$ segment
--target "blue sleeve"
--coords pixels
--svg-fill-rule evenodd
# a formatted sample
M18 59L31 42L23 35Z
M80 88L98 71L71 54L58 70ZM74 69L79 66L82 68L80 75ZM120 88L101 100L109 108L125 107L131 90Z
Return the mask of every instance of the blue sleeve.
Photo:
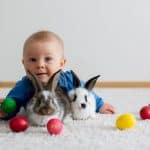
M31 81L26 77L22 78L22 80L18 81L15 86L11 89L6 97L7 98L13 98L16 102L16 108L14 112L10 113L8 113L5 117L1 118L0 119L6 120L10 119L16 115L20 110L21 107L26 105L28 101L33 95L34 91Z
M92 92L96 100L96 112L99 112L99 110L103 105L104 104L103 99L95 94L95 92Z

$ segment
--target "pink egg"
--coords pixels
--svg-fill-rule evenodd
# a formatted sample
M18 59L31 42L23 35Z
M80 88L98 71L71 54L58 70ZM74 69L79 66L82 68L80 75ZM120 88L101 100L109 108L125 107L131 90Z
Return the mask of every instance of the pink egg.
M50 134L52 134L57 135L61 133L63 128L63 124L61 120L56 118L52 118L54 119L49 120L47 124L47 129Z

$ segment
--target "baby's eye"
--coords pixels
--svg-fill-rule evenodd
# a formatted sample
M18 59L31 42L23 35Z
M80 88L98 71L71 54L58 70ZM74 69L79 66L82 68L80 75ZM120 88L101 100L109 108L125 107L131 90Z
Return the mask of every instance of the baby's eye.
M50 57L45 57L45 61L48 62L52 60L54 58Z
M34 62L36 62L36 58L29 58L29 61Z

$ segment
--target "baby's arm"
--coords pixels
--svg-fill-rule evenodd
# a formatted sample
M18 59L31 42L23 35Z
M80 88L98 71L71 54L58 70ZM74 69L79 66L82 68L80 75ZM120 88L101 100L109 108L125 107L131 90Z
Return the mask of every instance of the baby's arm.
M24 77L23 79L17 82L15 86L11 89L6 97L7 98L13 98L16 102L16 108L14 112L8 113L3 113L1 109L0 110L0 119L4 120L8 120L15 116L20 110L20 109L22 106L26 106L26 104L31 97L33 96L34 92L33 88L31 83L27 77Z
M115 113L115 109L112 105L108 103L104 103L102 98L100 97L96 94L95 93L95 92L92 93L94 94L96 101L96 111L97 113L110 114L114 114Z

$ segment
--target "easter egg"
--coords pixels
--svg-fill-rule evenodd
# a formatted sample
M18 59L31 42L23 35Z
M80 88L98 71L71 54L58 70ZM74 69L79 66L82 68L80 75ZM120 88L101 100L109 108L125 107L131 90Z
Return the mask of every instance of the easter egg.
M140 111L140 115L141 119L150 119L150 103L149 105L142 107Z
M20 132L24 131L28 128L29 124L27 118L26 118L22 116L17 116L13 117L9 122L9 125L10 129L14 132Z
M1 110L4 112L9 113L15 111L16 107L16 103L14 99L10 98L5 98L7 99L4 99L1 105Z
M50 134L52 134L57 135L61 133L63 128L63 124L61 120L56 118L52 118L54 119L49 120L47 124L47 129Z
M127 114L123 114L119 116L116 120L116 127L121 130L132 128L134 127L136 123L136 119L135 119L134 115L133 115L129 113L125 113Z

